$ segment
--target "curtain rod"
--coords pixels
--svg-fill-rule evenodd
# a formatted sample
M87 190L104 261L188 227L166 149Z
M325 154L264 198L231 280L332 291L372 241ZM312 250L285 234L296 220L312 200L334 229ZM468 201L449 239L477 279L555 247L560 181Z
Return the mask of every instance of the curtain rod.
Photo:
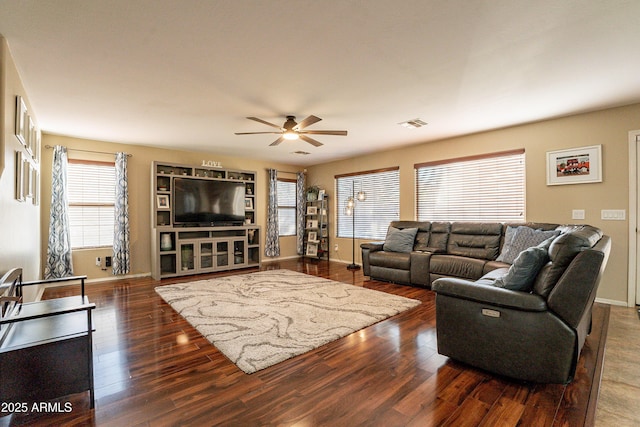
M284 171L275 169L279 173L284 173L297 175L298 172ZM265 170L269 171L270 170L274 168L265 168ZM306 170L302 172L305 173L306 173Z
M103 154L113 155L117 153L105 152L101 151L89 150L77 149L72 148L67 150L73 151L84 152L88 153ZM45 147L47 149L53 149L54 147L47 144ZM133 157L133 155L131 154L127 154L127 157Z

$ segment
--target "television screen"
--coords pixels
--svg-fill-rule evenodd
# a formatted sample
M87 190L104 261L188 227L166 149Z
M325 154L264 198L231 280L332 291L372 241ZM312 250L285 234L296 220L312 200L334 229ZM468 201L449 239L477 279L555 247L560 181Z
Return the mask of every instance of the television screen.
M174 182L174 198L173 203L174 225L193 226L207 226L238 225L243 223L245 218L245 183L238 182L209 180L175 177Z

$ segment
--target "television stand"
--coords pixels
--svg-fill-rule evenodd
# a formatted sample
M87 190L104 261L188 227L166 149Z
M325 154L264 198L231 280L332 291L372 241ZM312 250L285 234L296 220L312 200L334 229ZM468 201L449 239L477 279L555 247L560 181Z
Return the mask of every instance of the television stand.
M152 163L151 178L152 186L151 190L152 204L151 233L152 277L157 280L165 278L253 267L259 267L261 263L261 227L256 224L255 204L256 196L256 172L161 162ZM173 200L174 194L174 181L176 177L190 179L241 182L245 185L245 216L243 224L208 224L204 226L190 226L183 224L174 224Z

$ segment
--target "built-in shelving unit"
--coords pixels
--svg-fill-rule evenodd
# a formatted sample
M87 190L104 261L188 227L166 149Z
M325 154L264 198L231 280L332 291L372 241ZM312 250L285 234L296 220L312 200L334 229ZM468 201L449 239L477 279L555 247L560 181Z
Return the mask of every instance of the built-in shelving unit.
M236 170L160 162L153 162L152 167L152 225L151 229L152 275L154 279L250 267L259 267L261 262L260 239L260 226L256 225L255 209L256 205L256 173L251 171ZM174 224L173 211L174 181L176 177L192 177L196 179L243 182L245 190L245 219L243 225L207 226L190 227Z
M318 259L329 259L329 244L328 199L325 194L322 198L306 202L305 219L304 249L306 257Z

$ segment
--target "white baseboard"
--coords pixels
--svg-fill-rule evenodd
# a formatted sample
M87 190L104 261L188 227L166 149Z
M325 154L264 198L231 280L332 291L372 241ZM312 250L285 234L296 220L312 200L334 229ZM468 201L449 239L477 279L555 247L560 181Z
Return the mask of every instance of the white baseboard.
M90 279L85 280L85 285L89 285L93 284L106 282L124 279L129 279L145 277L150 277L152 273L148 272L149 273L142 273L127 275L107 277ZM67 286L71 285L67 282L62 282L43 286L42 292L40 293L40 297L45 288L50 288Z
M596 297L595 302L600 303L612 305L616 306L620 306L627 307L628 305L626 301L622 301L606 299L602 298L597 298Z

